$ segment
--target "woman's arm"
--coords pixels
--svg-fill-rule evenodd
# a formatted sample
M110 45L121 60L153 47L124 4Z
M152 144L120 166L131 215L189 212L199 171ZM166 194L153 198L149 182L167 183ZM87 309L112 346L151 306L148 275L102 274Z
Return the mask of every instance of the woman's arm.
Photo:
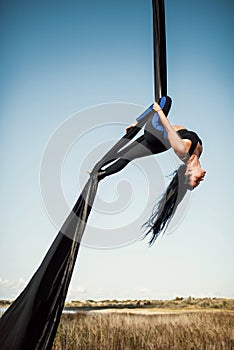
M171 146L175 152L178 156L180 158L183 160L187 158L187 151L184 143L168 120L160 106L155 102L153 108L158 114L161 122L165 129L166 129L168 140Z

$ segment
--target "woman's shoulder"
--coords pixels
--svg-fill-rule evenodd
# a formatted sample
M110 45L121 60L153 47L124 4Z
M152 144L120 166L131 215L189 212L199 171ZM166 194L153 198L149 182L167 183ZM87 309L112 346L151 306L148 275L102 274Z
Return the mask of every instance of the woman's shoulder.
M183 130L188 130L183 126L173 125L174 130L176 131Z

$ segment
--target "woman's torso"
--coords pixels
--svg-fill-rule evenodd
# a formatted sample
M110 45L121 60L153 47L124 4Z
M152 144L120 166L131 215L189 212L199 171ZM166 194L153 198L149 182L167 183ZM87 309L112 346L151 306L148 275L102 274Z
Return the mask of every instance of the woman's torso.
M168 150L171 146L169 142L167 137L167 133L165 129L162 125L157 114L152 117L154 118L149 119L145 126L145 130L144 133L149 147L154 154L160 153ZM202 142L196 133L192 131L188 130L183 126L173 126L173 127L185 144L186 150L189 156L195 154L200 157L202 150Z
M173 127L183 141L185 145L187 151L190 156L193 154L196 154L199 158L202 152L202 142L198 135L194 132L189 130L182 126L174 126L173 124Z
M153 153L155 154L164 152L172 147L169 142L167 137L167 133L165 129L160 122L160 121L155 118L155 122L153 125L152 119L148 121L145 126L145 138L148 142L148 146ZM200 157L202 150L202 142L196 133L192 131L188 130L183 126L173 125L173 127L183 141L186 148L186 150L189 155L195 154Z

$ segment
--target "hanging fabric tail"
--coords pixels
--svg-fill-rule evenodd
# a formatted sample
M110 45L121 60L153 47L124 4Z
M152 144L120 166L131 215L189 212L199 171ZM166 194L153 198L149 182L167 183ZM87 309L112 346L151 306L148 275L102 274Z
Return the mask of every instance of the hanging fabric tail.
M151 112L147 112L135 127L122 137L100 161L93 168L92 173L74 207L50 248L40 266L24 290L3 315L0 321L0 350L47 350L51 349L64 305L73 270L80 244L92 206L94 201L98 186L98 172L102 167L118 157L119 150L128 144L132 138L136 135L149 118Z
M96 192L97 188L97 177L91 177L87 183L73 210L55 239L40 266L24 290L4 314L0 320L0 350L20 349L24 350L51 349L63 308L79 247L81 237L83 233Z
M160 97L167 95L167 74L166 51L166 40L165 19L164 0L152 0L153 20L153 34L154 56L154 93L155 101L158 102Z
M95 166L92 171L91 175L74 207L50 248L40 266L24 290L3 315L0 321L0 350L50 350L52 346L63 308L80 244L98 187L98 173L103 166L118 158L118 153L139 131L147 121L150 116L150 112L138 121L138 125L133 128L116 143L111 149ZM164 4L163 0L154 0L153 5L154 56L155 92L155 101L158 101L160 96L166 96L167 89L166 82L166 55L165 32Z

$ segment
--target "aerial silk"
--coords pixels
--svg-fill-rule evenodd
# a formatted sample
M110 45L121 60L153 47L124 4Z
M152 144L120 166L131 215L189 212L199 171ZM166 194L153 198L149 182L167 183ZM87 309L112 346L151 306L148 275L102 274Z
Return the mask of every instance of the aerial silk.
M145 124L151 115L150 109L140 119L137 125L121 138L94 167L87 182L74 207L51 246L44 259L26 287L18 297L5 312L0 320L0 350L32 350L51 349L64 305L69 285L82 238L86 225L95 197L100 179L99 174L102 167L119 158L119 152L125 147L130 148L135 146L135 141L130 142ZM166 68L164 4L163 0L154 0L153 5L154 58L155 76L155 98L158 102L158 98L166 94Z
M166 50L166 38L165 19L165 15L164 0L152 0L153 20L153 34L154 56L154 93L155 101L159 101L159 97L167 95L167 73Z

